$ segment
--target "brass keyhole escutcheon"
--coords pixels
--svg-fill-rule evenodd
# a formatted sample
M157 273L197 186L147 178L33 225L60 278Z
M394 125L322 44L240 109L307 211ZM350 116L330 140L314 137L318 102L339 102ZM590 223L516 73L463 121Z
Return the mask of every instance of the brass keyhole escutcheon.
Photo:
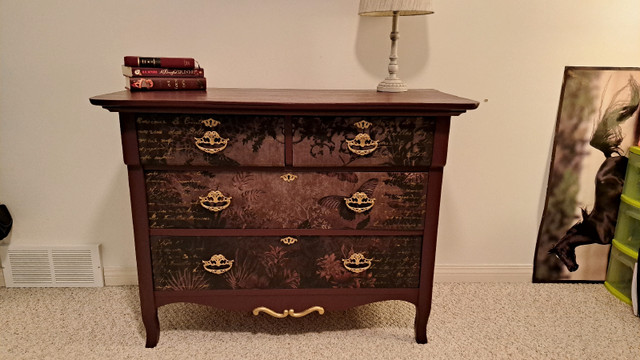
M281 176L279 177L284 181L290 183L296 180L298 177L297 175L289 173L288 173Z
M297 242L298 240L296 238L290 237L286 237L279 240L286 245L291 245Z

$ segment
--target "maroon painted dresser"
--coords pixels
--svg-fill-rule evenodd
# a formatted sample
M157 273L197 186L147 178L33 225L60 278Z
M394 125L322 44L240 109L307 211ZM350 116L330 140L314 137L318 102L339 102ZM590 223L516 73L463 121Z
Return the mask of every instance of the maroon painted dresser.
M411 90L405 93L382 93L364 90L309 90L209 89L205 92L119 92L92 97L89 102L119 114L125 165L128 169L142 315L147 337L146 347L155 347L159 338L158 306L176 302L192 302L230 310L247 311L279 317L297 317L387 300L404 300L416 305L416 341L424 344L431 302L438 219L443 169L446 160L450 118L478 106L477 102L432 90Z

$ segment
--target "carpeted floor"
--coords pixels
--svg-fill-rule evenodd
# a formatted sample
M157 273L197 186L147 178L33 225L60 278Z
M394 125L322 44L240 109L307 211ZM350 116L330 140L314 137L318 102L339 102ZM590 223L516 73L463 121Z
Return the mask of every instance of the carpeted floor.
M193 304L172 304L159 309L161 329L160 342L155 349L144 349L144 330L140 321L137 287L73 288L0 288L0 359L246 359L578 359L640 359L640 318L634 317L630 307L609 294L601 284L449 283L435 283L433 308L428 329L429 344L419 346L413 339L414 305L398 301L377 303L342 312L329 312L322 316L315 314L302 318L277 319L264 315L256 317L247 313L228 312Z

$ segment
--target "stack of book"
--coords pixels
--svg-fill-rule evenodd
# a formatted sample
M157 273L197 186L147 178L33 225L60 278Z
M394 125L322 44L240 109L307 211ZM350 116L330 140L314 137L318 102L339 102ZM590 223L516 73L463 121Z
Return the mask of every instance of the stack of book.
M204 76L204 71L193 58L146 57L130 56L125 56L122 71L126 81L126 88L132 91L180 90L206 90L206 79Z

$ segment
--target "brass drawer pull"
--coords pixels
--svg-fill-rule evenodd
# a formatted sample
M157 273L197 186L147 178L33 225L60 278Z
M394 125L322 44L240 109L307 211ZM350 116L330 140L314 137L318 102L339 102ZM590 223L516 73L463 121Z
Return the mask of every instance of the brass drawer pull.
M217 212L221 211L225 209L230 205L232 197L227 197L223 195L220 191L210 191L206 197L200 197L200 203L202 207L213 212Z
M215 154L224 150L228 144L229 138L223 138L215 131L206 131L203 137L197 138L199 137L194 138L195 140L195 144L198 148L204 152L211 154Z
M289 173L288 173L281 176L280 177L283 181L291 183L291 182L295 181L298 177L299 176Z
M209 260L205 261L203 259L203 266L205 270L211 273L216 274L222 274L228 271L232 268L234 260L228 260L223 254L217 254L212 256Z
M349 271L355 273L359 273L364 271L370 268L372 264L373 259L367 259L363 254L359 253L355 253L347 259L342 259L344 267Z
M366 193L362 192L356 192L350 197L344 199L347 207L351 210L357 213L361 213L370 210L373 206L375 202L375 198L369 198Z
M368 155L377 149L379 144L379 140L372 140L368 134L364 133L360 133L352 140L346 140L347 146L350 151L360 156Z
M266 307L258 307L253 310L253 314L257 316L260 312L264 312L269 315L273 317L280 318L285 318L289 316L296 318L299 318L307 315L315 311L317 311L320 315L324 315L325 309L319 306L315 306L310 308L302 312L296 313L293 309L285 310L284 309L283 313L278 313Z
M291 245L298 241L296 238L290 237L284 237L286 238L281 238L280 240L283 244L287 245Z

